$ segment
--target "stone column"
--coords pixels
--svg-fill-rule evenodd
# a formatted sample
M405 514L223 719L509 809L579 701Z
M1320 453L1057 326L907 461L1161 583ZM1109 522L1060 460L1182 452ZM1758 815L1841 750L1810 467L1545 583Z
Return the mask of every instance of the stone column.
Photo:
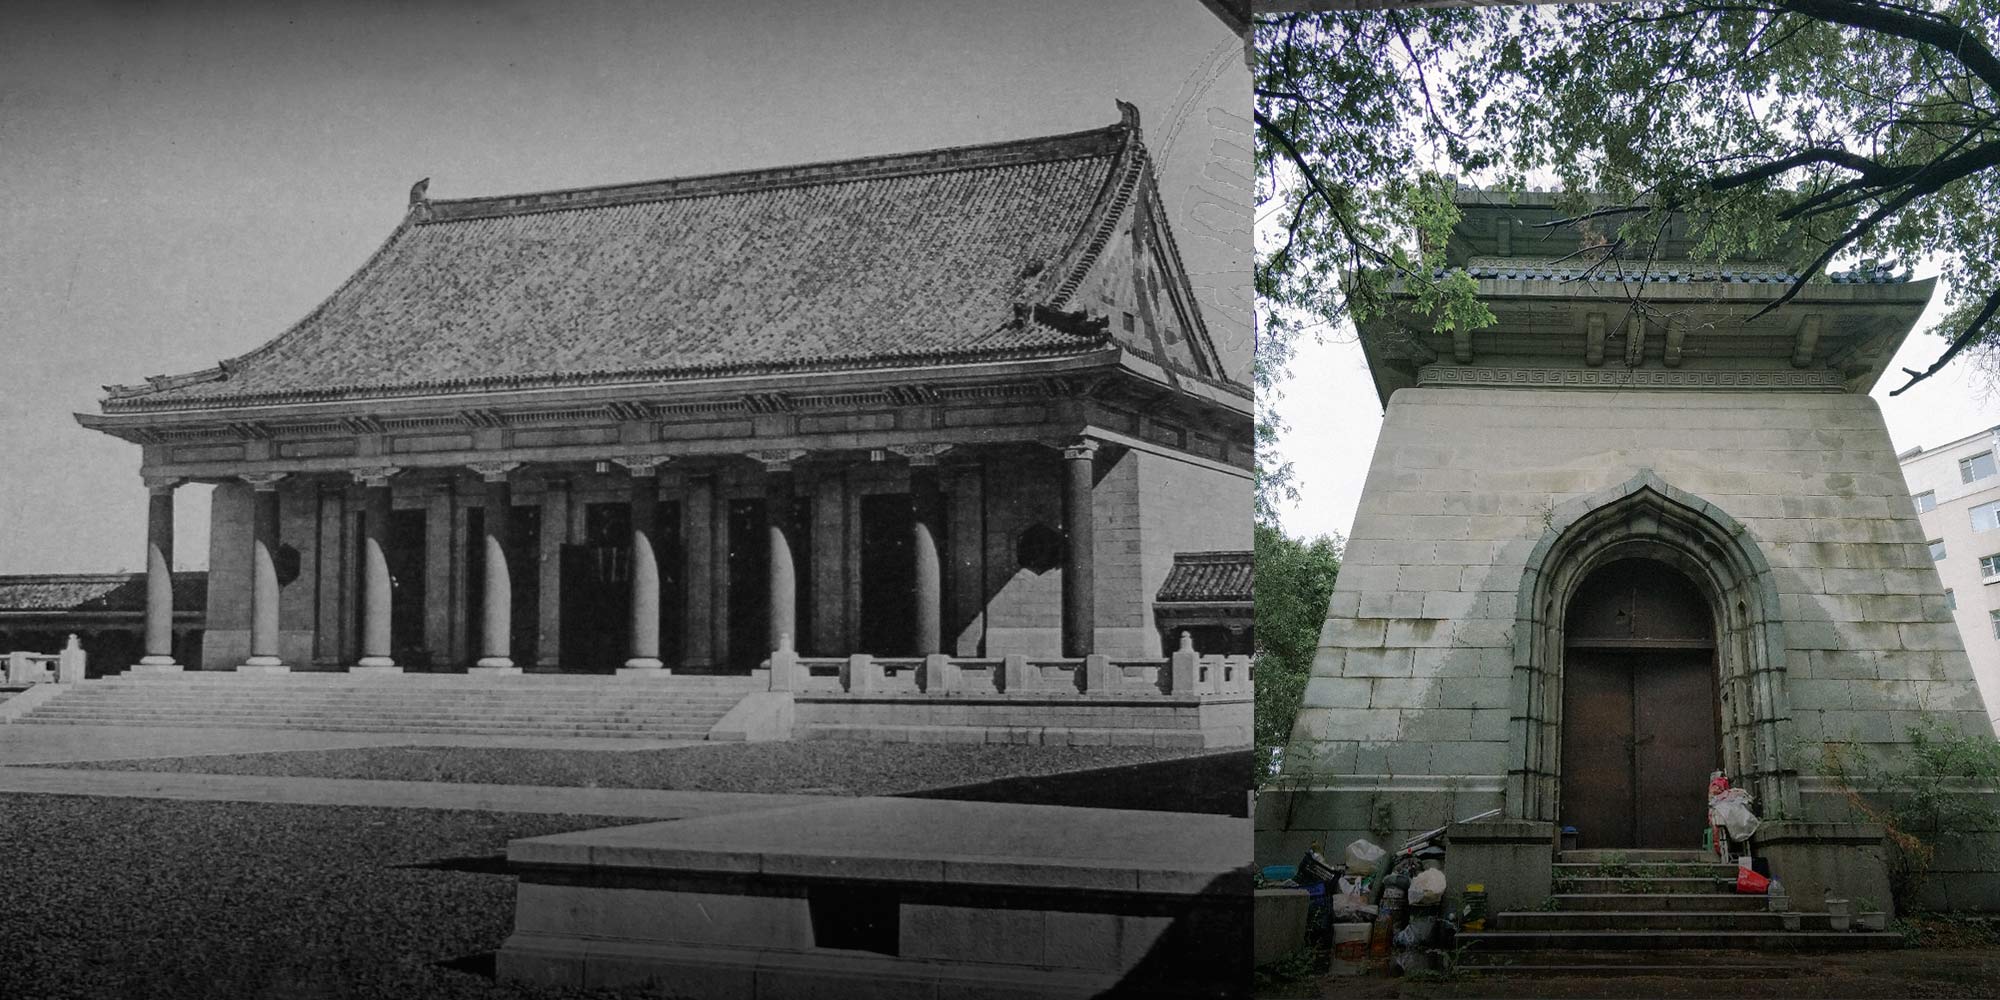
M279 641L279 608L280 592L275 563L276 550L279 544L280 502L277 484L287 476L283 473L252 473L241 476L253 489L253 528L251 570L251 630L249 656L238 668L238 672L284 672L290 670L281 659Z
M942 621L942 590L943 568L940 560L938 540L942 527L941 497L938 470L938 455L949 446L917 445L891 448L909 459L912 502L912 552L914 563L913 637L916 655L927 656L943 652Z
M1062 591L1063 602L1062 643L1064 657L1084 657L1094 651L1094 543L1092 493L1094 485L1094 459L1100 443L1088 438L1082 438L1064 449L1064 522L1066 541L1063 564Z
M387 554L389 544L392 501L389 478L401 470L391 467L352 469L352 475L364 486L362 565L362 649L356 668L385 672L400 672L393 658L392 583Z
M793 549L794 528L791 517L794 498L792 463L805 454L803 450L767 450L751 454L765 467L768 552L768 620L767 647L774 651L787 646L795 649L797 580Z
M173 659L173 592L172 569L174 537L174 490L182 480L171 477L145 477L149 495L147 549L147 592L144 655L131 672L178 672L183 668Z
M631 602L628 651L629 658L618 672L622 674L662 675L669 674L660 658L661 640L661 587L655 536L657 521L659 484L656 475L657 467L667 460L666 456L641 456L616 460L631 472L630 518L631 522Z
M487 462L468 465L485 481L485 502L483 515L484 581L480 657L470 672L497 674L520 673L511 658L511 575L508 561L511 515L511 490L507 475L521 463L513 462Z

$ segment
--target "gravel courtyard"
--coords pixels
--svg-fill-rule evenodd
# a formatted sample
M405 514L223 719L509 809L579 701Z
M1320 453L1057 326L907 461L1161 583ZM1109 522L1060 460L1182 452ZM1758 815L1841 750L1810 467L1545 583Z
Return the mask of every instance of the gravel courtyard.
M416 867L446 859L498 856L509 839L631 822L600 817L34 795L0 795L0 824L12 845L0 904L0 998L228 997L233 998L364 997L523 998L617 995L523 988L496 983L476 970L509 932L515 881L505 875ZM473 972L447 967L454 960L470 960Z

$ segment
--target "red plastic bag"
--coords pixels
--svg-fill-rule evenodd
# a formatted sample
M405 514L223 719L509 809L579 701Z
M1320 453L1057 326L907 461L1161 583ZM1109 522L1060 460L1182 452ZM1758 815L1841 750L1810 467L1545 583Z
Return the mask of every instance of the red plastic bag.
M1770 879L1748 867L1739 867L1736 882L1735 891L1740 894L1767 894Z

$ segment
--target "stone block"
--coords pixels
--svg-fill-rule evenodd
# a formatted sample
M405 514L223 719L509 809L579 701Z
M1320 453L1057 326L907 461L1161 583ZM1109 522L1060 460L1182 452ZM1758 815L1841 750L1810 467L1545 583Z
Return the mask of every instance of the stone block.
M1763 823L1752 841L1752 852L1769 859L1773 870L1785 884L1795 908L1823 912L1826 892L1850 899L1871 898L1888 910L1892 905L1881 827L1872 824L1852 823L1819 823L1777 820Z
M1463 568L1459 566L1421 565L1405 565L1398 572L1396 588L1400 590L1413 592L1454 591L1459 589Z
M1538 910L1551 893L1555 831L1553 824L1518 820L1507 820L1455 825L1450 832L1450 875L1455 886L1477 881L1486 885L1489 912Z
M1868 569L1848 569L1826 568L1821 571L1825 592L1829 594L1881 594L1887 592L1881 570Z
M1413 619L1391 619L1386 622L1385 636L1381 644L1388 647L1439 647L1453 645L1452 623L1425 618Z
M1480 775L1498 775L1506 773L1508 747L1505 743L1465 740L1433 744L1430 765L1434 773L1459 776Z
M1401 713L1363 708L1343 708L1339 709L1305 709L1300 712L1301 726L1311 725L1310 731L1315 739L1368 742L1385 742L1400 739Z
M1462 591L1433 591L1422 595L1420 616L1429 619L1462 619L1471 617L1480 605L1482 594Z
M1368 680L1371 689L1366 703L1368 707L1380 709L1427 709L1437 707L1438 699L1437 682L1429 678L1405 677L1383 677Z
M1957 629L1951 625L1924 623L1905 623L1897 626L1902 648L1910 650L1953 651L1963 649L1962 641Z
M1473 739L1472 731L1474 711L1465 709L1429 709L1406 712L1402 739L1438 742L1467 741Z
M1377 618L1330 618L1321 629L1320 642L1323 647L1354 648L1379 647L1383 645L1387 624L1386 620Z
M1441 680L1438 685L1438 707L1480 709L1508 709L1511 705L1512 682L1510 677L1452 677Z
M1253 904L1253 920L1254 964L1263 965L1286 956L1304 945L1310 895L1305 889L1275 888L1256 889ZM1115 948L1115 925L1113 935Z
M1346 652L1343 675L1349 677L1407 677L1412 675L1413 651L1409 649L1351 649Z
M1422 616L1425 594L1402 591L1378 591L1362 595L1359 604L1360 614L1366 618L1416 618Z

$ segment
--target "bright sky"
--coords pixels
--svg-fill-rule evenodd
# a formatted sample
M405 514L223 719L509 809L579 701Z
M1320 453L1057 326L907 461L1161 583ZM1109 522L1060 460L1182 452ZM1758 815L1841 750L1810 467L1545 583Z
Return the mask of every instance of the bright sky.
M1100 127L1116 121L1115 97L1138 105L1182 253L1223 355L1248 377L1249 81L1240 40L1197 0L1032 0L999 4L978 0L678 0L674 3L351 4L234 0L197 5L49 3L0 4L0 350L0 573L105 571L142 566L145 508L137 447L76 426L72 411L95 411L101 385L205 367L264 343L319 303L387 237L403 213L410 184L428 175L432 197L449 198L649 179L998 140ZM178 492L178 567L207 564L206 486Z
M1383 416L1360 349L1349 328L1318 343L1302 339L1277 411L1292 427L1282 441L1282 455L1293 463L1302 501L1280 511L1282 525L1290 534L1307 537L1349 531ZM1943 338L1922 334L1943 310L1941 287L1928 311L1899 351L1873 394L1880 405L1897 451L1937 445L2000 423L2000 387L1985 388L1967 365L1956 363L1902 395L1890 398L1889 390L1903 385L1902 368L1926 369L1943 349Z

